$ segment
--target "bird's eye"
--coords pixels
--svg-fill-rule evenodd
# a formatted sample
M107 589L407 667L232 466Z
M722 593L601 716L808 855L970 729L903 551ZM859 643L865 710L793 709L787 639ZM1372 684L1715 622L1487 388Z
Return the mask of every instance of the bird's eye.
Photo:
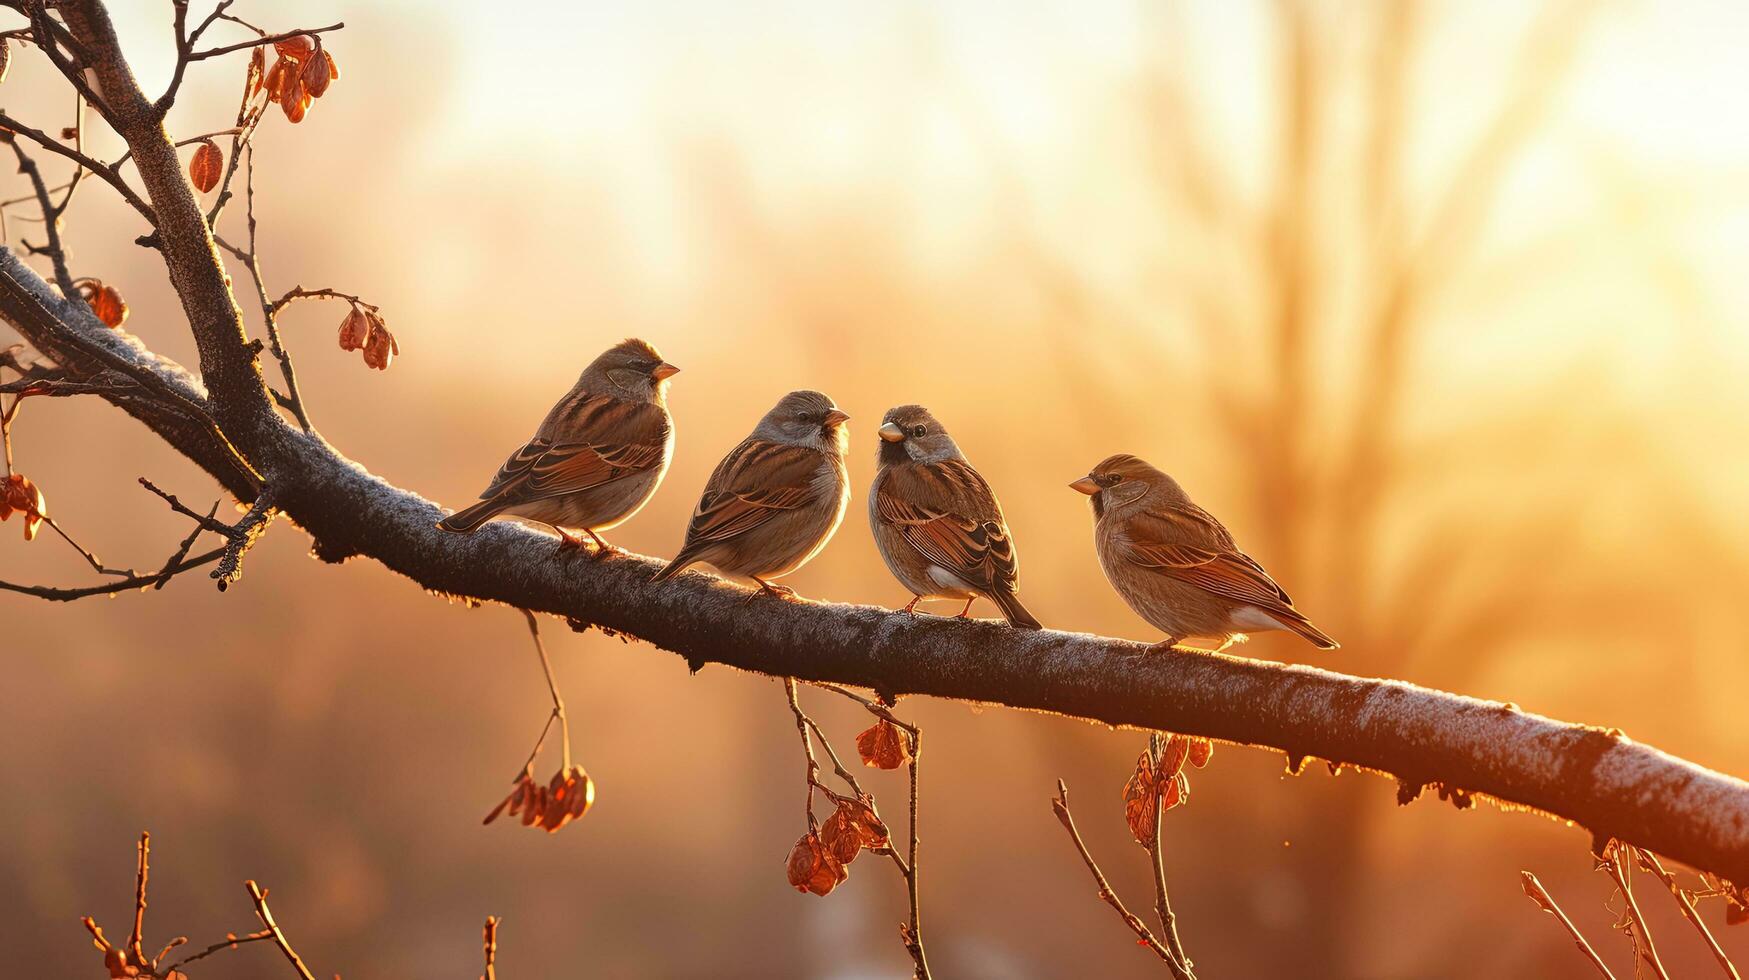
M1114 486L1121 482L1121 477L1116 474L1106 474L1095 477L1095 481L1102 487L1109 487Z
M925 435L926 429L924 425L919 424L913 426L910 431L910 436L920 438Z

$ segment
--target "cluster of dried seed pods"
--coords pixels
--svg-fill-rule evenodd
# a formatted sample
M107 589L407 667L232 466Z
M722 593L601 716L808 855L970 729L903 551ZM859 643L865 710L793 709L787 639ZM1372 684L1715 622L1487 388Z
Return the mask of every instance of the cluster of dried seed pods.
M268 103L280 105L287 119L294 124L301 122L315 100L325 94L332 82L339 78L336 59L323 47L320 37L298 35L273 44L277 57L270 69L266 67L266 48L260 45L253 50L247 75L244 101L246 106L258 93L266 92Z
M1174 734L1165 737L1157 764L1146 749L1139 756L1135 772L1125 785L1123 795L1126 820L1136 841L1146 846L1152 841L1161 812L1187 803L1189 797L1188 776L1184 769L1186 762L1198 768L1204 767L1212 756L1213 746L1211 740Z
M573 820L582 817L593 804L595 793L593 781L580 766L559 769L546 786L539 785L534 777L531 763L518 779L512 792L488 814L482 823L490 824L503 813L520 818L523 826L535 826L552 834Z
M338 343L342 350L362 350L365 363L373 369L386 370L399 352L398 344L377 308L353 302L339 329Z
M848 877L848 866L863 850L888 847L891 835L867 798L856 798L832 794L837 810L815 830L811 830L797 841L787 860L788 882L799 891L825 896Z

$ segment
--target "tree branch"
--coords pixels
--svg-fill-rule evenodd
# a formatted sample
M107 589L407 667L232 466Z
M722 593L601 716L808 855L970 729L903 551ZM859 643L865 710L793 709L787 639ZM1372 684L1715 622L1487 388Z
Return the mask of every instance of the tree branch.
M265 476L275 493L271 504L312 535L317 556L333 562L364 554L435 592L506 604L620 631L681 654L695 668L711 661L771 675L873 688L885 697L914 693L1057 713L1148 730L1165 730L1270 748L1396 776L1411 799L1423 784L1439 783L1460 801L1481 795L1547 813L1737 881L1749 881L1749 783L1676 759L1614 731L1557 722L1516 708L1392 681L1226 656L1184 652L1147 654L1143 643L1060 631L1021 632L993 623L914 618L870 606L748 599L746 590L697 572L651 587L659 562L633 555L593 563L554 554L550 535L498 523L466 536L437 531L438 506L369 474L319 437L290 426L273 406L209 231L169 139L124 62L106 13L96 0L67 0L60 6L131 149L157 215L163 255L199 348L203 383L65 301L8 250L0 250L0 316L63 367L93 364L120 370L150 389L151 399L103 393L245 500L255 500Z

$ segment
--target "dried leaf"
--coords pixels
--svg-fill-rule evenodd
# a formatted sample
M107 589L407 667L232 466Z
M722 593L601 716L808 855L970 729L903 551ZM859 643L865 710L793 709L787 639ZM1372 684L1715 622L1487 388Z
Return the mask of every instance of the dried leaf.
M551 834L571 821L581 817L593 804L595 793L593 781L581 767L573 766L555 774L546 791L545 806L542 813L541 826Z
M835 860L815 833L810 832L798 840L787 859L786 870L789 883L799 891L812 893L822 897L830 893L836 886L847 878L848 873L843 864Z
M896 726L883 717L872 727L857 735L857 748L865 766L889 770L899 768L910 762L912 757L908 737Z
M262 87L267 94L268 101L276 103L280 101L287 76L295 72L295 63L283 58L277 58L263 80Z
M118 291L99 280L93 278L81 280L78 284L81 295L99 319L111 328L119 328L125 321L129 312L128 307Z
M1163 782L1172 778L1180 772L1191 751L1191 740L1185 736L1174 734L1166 736L1162 749L1156 777L1158 781Z
M1207 765L1212 756L1214 749L1212 741L1206 738L1191 738L1189 748L1189 761L1194 767L1201 768Z
M822 823L819 833L820 840L829 853L839 862L846 865L852 862L862 849L861 837L852 819L842 806Z
M398 344L392 334L385 326L380 318L373 315L372 320L373 329L369 340L363 352L363 358L368 367L378 370L386 370L392 362L394 356L399 354Z
M266 55L264 47L258 45L252 49L246 75L245 90L243 100L245 104L250 101L263 90L266 71Z
M303 87L301 75L294 66L285 72L280 91L280 104L285 115L292 124L297 124L305 117L311 101Z
M318 45L316 49L302 69L301 78L304 89L314 98L319 98L324 95L334 77L331 68L330 56Z
M1169 783L1162 783L1160 792L1162 807L1167 810L1186 804L1189 798L1188 775L1181 770Z
M301 61L309 57L312 50L312 42L310 36L301 34L275 43L275 49L283 57Z
M330 82L338 80L340 74L337 65L337 61L331 52L325 52L328 66L329 66L329 78Z
M340 327L339 334L339 346L345 351L362 350L369 341L371 333L371 322L361 309L355 306L350 309Z
M1125 818L1135 840L1145 846L1151 842L1159 815L1159 797L1154 768L1148 754L1145 750L1139 757L1135 772L1126 783L1123 793Z
M23 474L13 473L0 487L0 520L6 520L15 512L24 515L24 540L33 541L46 518L46 501L40 489Z
M201 193L209 193L219 184L223 168L223 153L211 139L206 139L199 145L189 164L189 171L191 182Z

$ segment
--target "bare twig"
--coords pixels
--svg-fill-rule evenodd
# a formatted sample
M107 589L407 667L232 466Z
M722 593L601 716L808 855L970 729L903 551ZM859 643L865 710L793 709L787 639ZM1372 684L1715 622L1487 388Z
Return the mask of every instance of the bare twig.
M1687 920L1693 925L1704 941L1721 969L1730 980L1741 980L1740 974L1732 961L1706 926L1689 894L1682 888L1672 873L1667 871L1658 857L1646 849L1634 847L1633 851L1641 868L1649 872L1659 879L1670 892Z
M313 975L290 944L284 933L275 921L267 904L267 891L259 886L254 880L244 882L255 906L256 913L282 953L303 980L315 980Z
M187 56L188 61L200 61L237 51L288 40L301 36L311 36L341 30L345 26L342 21L324 27L300 29L261 37L253 40L231 44L192 53ZM233 16L224 19L237 20Z
M39 251L49 256L56 280L64 295L70 297L77 295L73 278L68 268L65 251L60 237L59 216L51 201L50 192L35 161L25 151L18 141L9 137L5 140L11 144L19 164L19 171L27 176L33 188L35 198L40 204L47 244Z
M1625 906L1622 926L1627 931L1635 953L1636 976L1639 972L1638 964L1642 959L1655 975L1663 980L1669 980L1669 975L1661 963L1654 941L1633 892L1631 846L1614 841L1601 865L1611 876L1624 900Z
M481 980L496 980L495 963L497 948L497 930L502 920L495 916L487 916L483 930L484 974Z
M227 551L221 547L194 557L174 561L158 572L147 575L135 576L98 585L74 588L64 588L29 585L0 581L0 590L24 594L51 601L71 601L94 596L107 595L148 587L159 588L171 577L212 562L220 558Z
M1112 888L1078 832L1069 805L1066 785L1060 778L1057 783L1058 793L1052 800L1052 809L1068 833L1095 882L1099 898L1111 907L1137 936L1139 941L1150 949L1178 976L1180 967L1170 949L1162 943L1140 918L1129 911Z
M572 747L567 715L551 663L538 628L538 621L534 613L528 610L523 610L529 629L537 650L553 703L553 710L548 722L548 728L555 718L561 727L563 769L569 771L572 767ZM547 728L543 729L541 740L536 743L535 754L539 753L540 743L544 741ZM530 765L534 761L531 754Z
M150 205L133 190L113 167L96 160L76 149L68 147L41 131L28 126L8 115L0 112L0 127L18 136L23 136L50 152L70 160L104 180L117 190L124 200L152 225L156 225L156 216Z
M1578 949L1601 975L1609 980L1614 980L1614 976L1589 943L1531 871L1521 871L1521 881L1525 894L1542 909L1552 915L1566 931Z
M1189 980L1194 980L1193 963L1185 952L1176 925L1176 918L1169 899L1164 867L1162 841L1164 815L1160 794L1154 794L1151 801L1154 808L1153 831L1148 846L1156 890L1156 913L1160 919L1166 943L1174 958L1172 964L1175 973ZM1149 757L1151 766L1159 767L1163 743L1159 732L1149 734Z

